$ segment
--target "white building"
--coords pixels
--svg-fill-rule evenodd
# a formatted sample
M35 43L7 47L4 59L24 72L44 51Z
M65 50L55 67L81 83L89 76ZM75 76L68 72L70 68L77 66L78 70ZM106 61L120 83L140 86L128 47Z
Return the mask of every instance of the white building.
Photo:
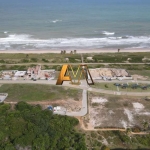
M26 73L26 71L17 71L14 76L17 77L24 77Z

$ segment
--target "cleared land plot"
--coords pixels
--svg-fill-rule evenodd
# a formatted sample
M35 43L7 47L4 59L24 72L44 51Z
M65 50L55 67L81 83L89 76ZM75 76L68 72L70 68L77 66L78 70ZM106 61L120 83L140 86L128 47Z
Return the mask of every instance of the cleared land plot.
M70 99L78 101L81 99L82 95L82 90L75 89L71 88L57 86L45 85L35 84L37 85L29 84L5 84L0 87L0 93L8 93L8 97L7 97L6 101L16 101L14 102L23 101L29 102L40 101L50 101L61 100L65 100Z
M87 117L84 121L86 127L94 128L129 128L127 127L131 128L135 126L139 126L139 127L143 128L143 123L146 122L149 124L150 124L150 101L147 101L143 98L145 97L132 97L122 96L106 95L98 93L90 92L88 98L89 96L89 115L87 120Z
M119 82L120 86L119 85L117 89L117 86L114 85L114 83L96 83L93 85L91 85L91 87L96 88L107 90L117 91L130 92L149 92L150 90L150 85L149 87L150 84L143 84L139 83L137 88L135 84L137 83L128 83L128 87L127 85L126 89L124 86L123 88L123 84L127 84L127 83L120 83ZM146 87L144 86L148 86L146 89L142 89L142 87Z

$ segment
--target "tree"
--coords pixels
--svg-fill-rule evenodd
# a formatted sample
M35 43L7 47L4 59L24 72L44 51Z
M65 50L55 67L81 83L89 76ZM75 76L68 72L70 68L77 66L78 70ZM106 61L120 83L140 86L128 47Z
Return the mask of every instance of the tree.
M74 54L78 53L76 52L78 51L74 50Z
M47 110L42 110L42 109L39 105L35 106L32 106L24 102L20 102L16 105L15 110L12 110L8 104L0 104L0 111L1 115L0 120L0 149L3 150L13 150L14 148L19 149L31 149L48 150L52 149L57 150L62 149L66 149L87 150L86 146L84 136L76 131L75 129L74 131L74 126L78 125L79 121L75 118L66 116L56 115L52 114L52 112L46 109Z

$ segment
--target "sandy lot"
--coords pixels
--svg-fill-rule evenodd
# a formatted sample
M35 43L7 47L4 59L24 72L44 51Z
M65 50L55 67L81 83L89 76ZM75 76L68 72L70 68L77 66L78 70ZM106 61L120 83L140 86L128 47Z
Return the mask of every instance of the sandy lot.
M95 127L102 128L126 128L131 127L138 126L142 128L143 127L143 123L146 122L150 123L150 101L146 101L144 98L136 97L130 97L112 96L108 95L96 94L90 93L89 96L89 113L84 119L84 121L83 121L86 127L92 128L94 129Z

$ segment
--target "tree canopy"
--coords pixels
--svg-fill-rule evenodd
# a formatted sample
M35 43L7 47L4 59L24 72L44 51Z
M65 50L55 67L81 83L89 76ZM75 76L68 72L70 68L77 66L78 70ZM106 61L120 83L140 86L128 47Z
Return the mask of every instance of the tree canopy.
M14 110L12 110L9 104L0 104L0 149L3 150L13 150L26 149L31 150L29 149L36 150L87 150L86 146L84 136L76 131L74 128L78 123L78 120L75 118L66 116L54 115L53 115L51 111L47 110L42 110L40 106L39 105L35 106L32 106L24 102L20 102L16 105Z

